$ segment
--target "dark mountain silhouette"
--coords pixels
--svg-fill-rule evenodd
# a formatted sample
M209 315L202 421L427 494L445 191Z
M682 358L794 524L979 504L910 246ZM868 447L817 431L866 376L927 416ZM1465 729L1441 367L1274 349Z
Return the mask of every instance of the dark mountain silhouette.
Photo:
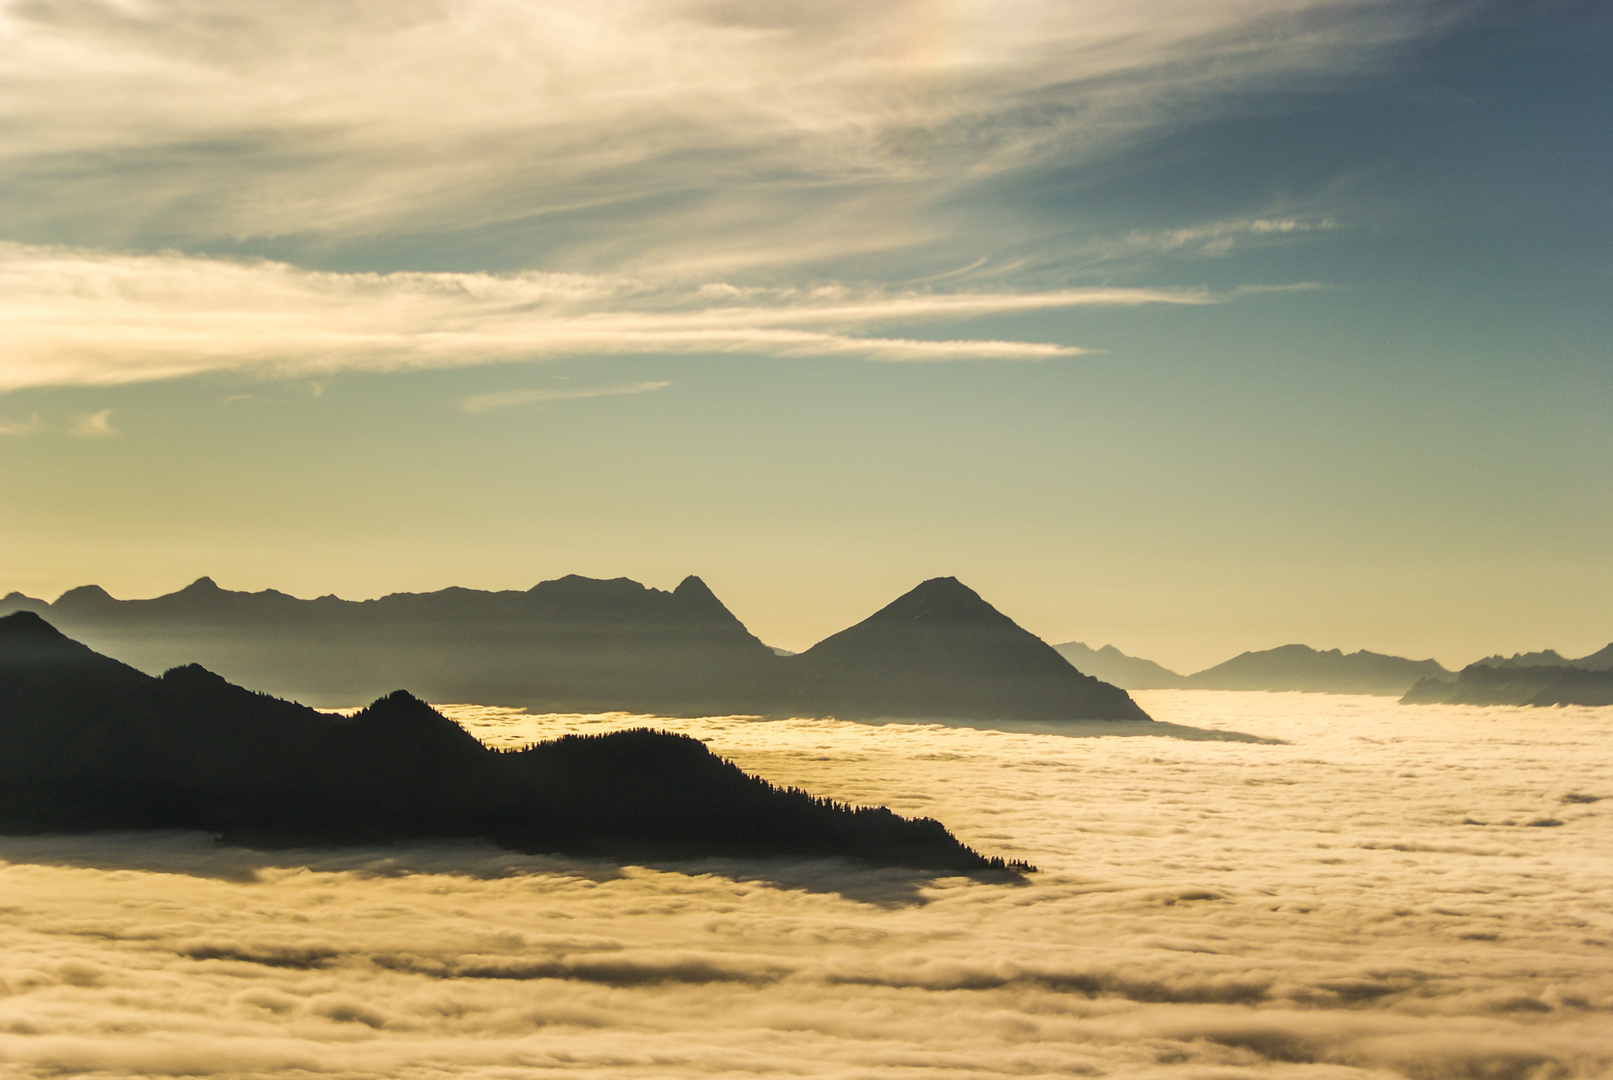
M1303 645L1293 644L1269 650L1244 653L1221 664L1188 676L1182 685L1196 689L1292 691L1400 696L1421 678L1451 678L1453 674L1432 659L1420 661L1364 651L1344 655L1339 649L1319 651Z
M1079 718L1149 720L1124 691L1079 672L1045 642L1028 633L955 578L931 578L859 624L831 636L800 655L781 659L788 669L785 708L851 718L912 717L1048 720Z
M1067 642L1053 647L1077 669L1096 678L1127 690L1179 688L1185 684L1186 677L1149 660L1124 654L1112 645L1107 645L1095 650L1081 642Z
M1567 659L1552 649L1536 652L1515 654L1508 658L1498 654L1476 661L1478 665L1495 668L1566 667L1597 671L1613 670L1613 642L1598 651L1577 659Z
M238 841L266 844L373 842L421 838L485 837L521 850L653 859L716 856L831 855L940 870L1018 869L965 848L934 820L909 820L882 809L854 809L752 778L687 736L642 730L561 739L506 753L490 751L458 726L404 691L395 691L348 718L243 689L194 664L154 678L73 642L30 611L0 617L0 832L167 828L206 829Z
M860 717L1056 720L1146 718L1124 692L1081 675L1052 650L951 578L927 582L871 618L800 655L780 655L752 635L699 578L689 577L670 593L623 579L603 580L569 576L524 591L488 592L457 588L354 602L327 596L305 601L273 590L255 593L226 591L206 577L175 593L147 600L116 601L96 585L70 590L50 605L12 593L0 609L37 611L87 643L152 672L195 661L236 681L325 706L344 706L407 684L430 700L520 706L539 711L623 711L673 715L800 713Z
M1508 665L1496 666L1483 661L1465 667L1453 680L1424 679L1413 685L1401 699L1402 704L1444 703L1487 706L1494 705L1518 705L1537 706L1570 705L1598 706L1613 705L1613 670L1588 668L1566 664L1523 666Z

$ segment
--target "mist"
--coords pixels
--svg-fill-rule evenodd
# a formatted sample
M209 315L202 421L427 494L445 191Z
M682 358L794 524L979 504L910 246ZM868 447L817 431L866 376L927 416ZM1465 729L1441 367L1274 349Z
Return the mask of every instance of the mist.
M773 782L943 820L963 841L1043 868L1019 883L868 869L837 861L734 861L641 866L529 857L469 844L269 853L221 846L201 834L0 839L0 1069L11 1075L155 1075L526 1076L559 1069L590 1076L1040 1076L1537 1078L1602 1076L1613 1064L1613 917L1607 910L1612 710L1401 706L1377 697L1152 690L1136 697L1159 721L1264 740L1054 736L907 724L869 726L833 720L656 719ZM444 710L490 744L644 724L645 717L550 715L469 706Z

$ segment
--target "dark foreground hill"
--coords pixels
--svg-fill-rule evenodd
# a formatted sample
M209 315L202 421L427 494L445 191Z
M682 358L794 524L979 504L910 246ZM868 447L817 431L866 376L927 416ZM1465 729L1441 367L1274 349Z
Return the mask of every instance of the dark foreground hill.
M1337 649L1322 651L1295 644L1258 652L1246 652L1223 663L1187 677L1181 685L1195 689L1290 691L1400 696L1421 679L1451 678L1453 674L1432 659L1420 661L1363 651L1346 655Z
M1125 654L1112 645L1107 645L1095 650L1081 642L1067 642L1053 646L1070 664L1081 671L1126 690L1141 689L1168 689L1184 687L1186 677L1153 661Z
M307 601L271 590L257 593L227 592L204 577L180 592L148 600L119 601L93 585L71 590L50 604L13 594L0 603L0 610L35 610L74 636L152 672L192 662L280 695L334 707L370 699L405 684L430 700L520 706L539 711L625 711L665 715L794 714L981 720L1148 719L1123 691L1082 675L1050 648L952 578L929 580L869 619L799 655L781 657L752 635L699 578L690 577L669 593L624 579L600 580L570 576L517 593L456 589L354 602L329 596Z
M401 690L347 718L243 689L196 665L176 668L155 679L71 640L26 611L0 620L0 832L34 832L168 828L209 830L237 841L270 845L483 837L520 850L648 859L723 856L850 856L876 863L955 871L1018 869L965 848L934 819L908 820L879 807L854 809L751 777L686 736L642 730L560 739L506 754L489 750L453 722Z
M1566 705L1602 706L1613 705L1613 670L1595 670L1566 665L1494 666L1482 661L1463 669L1454 680L1425 679L1418 682L1400 699L1403 704L1443 703L1487 706L1494 705L1516 705L1539 706Z

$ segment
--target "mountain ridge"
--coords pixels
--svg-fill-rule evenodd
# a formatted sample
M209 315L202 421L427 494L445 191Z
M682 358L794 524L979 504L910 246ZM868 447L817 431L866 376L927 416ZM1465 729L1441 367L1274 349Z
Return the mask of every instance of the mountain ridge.
M1075 721L1149 719L1124 691L1088 677L955 578L929 578L867 619L797 655L782 655L756 638L702 580L691 574L669 593L624 578L598 579L569 575L519 591L488 592L455 587L424 594L396 593L371 600L299 599L277 591L232 592L203 577L176 592L145 600L117 601L95 585L70 590L51 605L17 596L9 606L40 610L92 644L152 671L194 661L275 694L335 707L370 699L406 682L430 700L517 706L545 712L621 711L667 715L842 715L848 718ZM852 631L864 644L849 649L842 644Z
M688 736L640 729L588 737L568 736L508 752L494 751L406 691L393 691L351 716L329 714L240 687L195 664L151 676L67 638L34 612L0 619L0 806L0 832L19 833L178 828L207 830L233 841L275 846L482 837L517 850L621 858L844 856L876 863L957 872L1030 869L975 853L931 819L906 819L880 807L849 807L750 777Z

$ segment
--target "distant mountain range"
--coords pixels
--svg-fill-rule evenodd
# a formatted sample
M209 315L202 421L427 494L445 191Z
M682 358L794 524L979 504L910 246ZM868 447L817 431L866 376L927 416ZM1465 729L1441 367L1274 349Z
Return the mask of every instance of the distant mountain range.
M1263 651L1246 652L1220 664L1191 675L1181 675L1151 661L1126 655L1108 644L1096 651L1077 641L1054 647L1077 667L1125 689L1162 689L1166 688L1314 692L1399 696L1421 678L1450 678L1453 674L1433 660L1417 661L1365 651L1346 654L1337 649L1322 651L1296 644Z
M1078 641L1054 646L1074 666L1127 690L1175 688L1349 693L1400 696L1402 703L1445 703L1479 705L1613 705L1613 643L1585 657L1567 660L1554 650L1485 658L1454 674L1432 660L1417 661L1364 651L1346 655L1339 650L1319 651L1299 644L1245 654L1187 677L1144 659L1128 656L1109 645L1095 650Z
M425 838L484 837L518 850L644 859L726 856L829 855L949 871L1030 869L982 856L959 843L937 821L903 819L885 809L854 809L748 776L689 737L645 730L559 739L505 754L487 749L457 725L404 691L392 692L351 717L328 714L236 686L197 665L175 668L156 679L70 640L32 612L0 617L0 829L11 833L176 828L209 830L235 841L266 845L378 842Z
M1613 670L1584 668L1573 664L1538 665L1534 666L1496 665L1480 662L1466 667L1452 680L1420 680L1400 700L1406 704L1442 703L1486 706L1503 705L1552 706L1558 705L1613 706Z
M524 591L488 592L456 588L355 602L328 596L306 601L275 591L231 593L205 577L178 592L148 600L116 600L94 585L71 590L49 604L14 593L0 602L0 611L31 610L92 645L152 671L195 662L271 693L333 707L368 700L404 684L430 700L521 706L538 711L622 711L672 715L831 715L854 719L937 718L983 721L1149 720L1125 691L1084 674L954 578L932 578L858 624L797 655L781 655L754 637L697 576L687 578L670 594L623 578L606 580L569 576Z
M1402 699L1403 703L1440 703L1478 705L1524 705L1537 706L1570 705L1600 706L1613 704L1613 643L1598 651L1577 659L1566 659L1553 650L1485 658L1463 669L1454 680L1423 680L1412 686Z
M1185 685L1186 677L1153 661L1124 654L1112 645L1105 645L1095 650L1081 642L1067 642L1053 647L1078 669L1097 678L1127 690L1180 688Z
M1566 659L1554 650L1515 654L1509 658L1496 655L1477 661L1477 665L1494 668L1559 667L1598 671L1613 670L1613 642L1598 651L1577 659Z

